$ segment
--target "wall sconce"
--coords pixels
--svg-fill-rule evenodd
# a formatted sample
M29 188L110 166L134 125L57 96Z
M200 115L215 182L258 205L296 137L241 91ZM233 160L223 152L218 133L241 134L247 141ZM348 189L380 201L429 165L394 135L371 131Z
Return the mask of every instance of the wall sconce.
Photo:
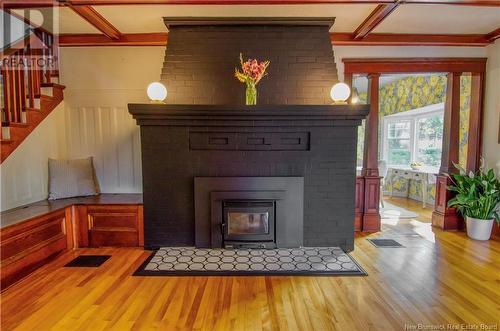
M346 100L349 98L350 94L350 89L348 85L340 82L340 83L335 84L332 88L330 92L330 95L335 104L346 104Z
M166 87L162 84L158 82L154 82L150 84L149 84L147 88L147 94L150 99L152 103L163 103L167 96L167 91Z

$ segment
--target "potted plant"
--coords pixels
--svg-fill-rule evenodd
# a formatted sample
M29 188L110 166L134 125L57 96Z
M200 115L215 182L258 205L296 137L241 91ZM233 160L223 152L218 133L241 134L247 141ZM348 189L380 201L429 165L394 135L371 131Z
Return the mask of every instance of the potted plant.
M453 183L447 188L457 194L448 203L448 207L455 207L466 219L467 235L471 238L477 240L489 240L491 233L494 220L500 221L499 213L500 199L500 182L492 169L486 170L481 166L478 172L474 173L471 171L468 175L462 167L454 165L460 172L456 174L448 175Z

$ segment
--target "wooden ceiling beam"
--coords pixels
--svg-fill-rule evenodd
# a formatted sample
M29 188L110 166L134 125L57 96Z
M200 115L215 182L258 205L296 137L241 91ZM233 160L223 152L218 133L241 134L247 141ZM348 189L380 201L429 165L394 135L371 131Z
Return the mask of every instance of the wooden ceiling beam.
M497 29L489 33L485 36L487 40L491 43L495 41L496 39L500 38L500 28L497 28Z
M139 33L137 34L121 34L118 39L111 39L104 35L100 34L63 34L59 36L59 43L60 47L79 47L102 46L166 46L168 38L168 33Z
M252 5L261 4L278 5L311 4L388 4L395 3L395 0L63 0L59 1L55 0L3 0L1 5L5 8L25 8L55 6L64 5L68 3L75 5L87 5L91 6L106 5L145 5L149 4L178 5ZM476 6L485 6L500 7L500 2L497 0L405 0L404 3L411 4L440 4L453 5Z
M353 37L356 40L363 39L397 8L400 4L396 2L397 3L385 4L379 4L355 31L354 30Z
M360 40L355 40L351 33L330 33L331 41L333 46L455 46L484 47L494 42L488 40L486 35L431 35L401 34L381 34L373 33ZM59 36L59 43L61 47L98 46L166 46L168 39L168 33L138 33L136 34L123 34L117 39L111 39L104 35L100 34L63 34Z
M106 36L111 39L118 40L121 35L120 31L117 29L98 12L92 7L87 5L79 5L67 4L71 9L92 25Z
M355 39L352 33L331 33L331 40L333 45L340 46L458 46L481 47L489 45L492 42L488 40L487 35L465 34L467 35L449 35L427 34L398 34L372 33L362 39Z

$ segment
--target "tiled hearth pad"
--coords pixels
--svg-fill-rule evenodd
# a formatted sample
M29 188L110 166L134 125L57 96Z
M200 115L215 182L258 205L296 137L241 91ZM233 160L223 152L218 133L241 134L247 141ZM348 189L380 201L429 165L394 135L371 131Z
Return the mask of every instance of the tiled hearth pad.
M337 247L311 247L288 249L201 249L190 247L164 247L157 251L136 271L135 275L149 276L164 275L301 275L366 275L365 271L358 265L354 259Z

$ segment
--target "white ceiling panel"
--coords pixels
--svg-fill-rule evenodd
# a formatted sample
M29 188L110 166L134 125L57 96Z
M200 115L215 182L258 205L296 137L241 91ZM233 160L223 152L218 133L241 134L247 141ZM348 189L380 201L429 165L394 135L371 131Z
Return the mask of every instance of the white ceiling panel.
M373 32L380 33L431 34L483 34L488 33L500 27L500 7L484 7L462 6L440 5L415 5L407 4L400 6L383 21Z
M337 17L332 31L341 32L352 32L371 12L376 6L371 4L361 5L274 5L270 6L256 5L223 6L211 5L147 5L95 6L94 8L119 30L123 33L165 32L166 28L162 18L166 16L174 17L179 16L210 17L329 17Z
M71 9L67 7L55 7L53 8L32 8L29 12L25 10L15 10L16 13L22 16L30 16L32 21L43 21L42 27L54 33L59 34L98 33L101 32L95 28Z

